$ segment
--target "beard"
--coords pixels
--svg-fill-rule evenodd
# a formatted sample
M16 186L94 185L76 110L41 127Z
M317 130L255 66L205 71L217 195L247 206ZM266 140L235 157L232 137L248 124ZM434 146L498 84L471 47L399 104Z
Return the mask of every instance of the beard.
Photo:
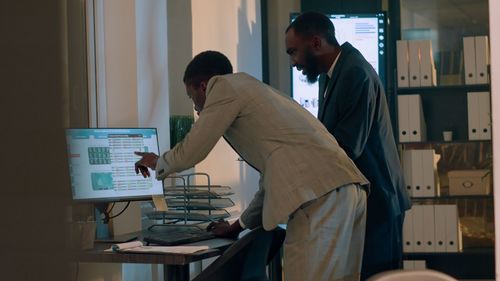
M317 82L320 74L319 67L315 57L310 49L308 49L305 54L305 60L306 78L308 83L312 84Z

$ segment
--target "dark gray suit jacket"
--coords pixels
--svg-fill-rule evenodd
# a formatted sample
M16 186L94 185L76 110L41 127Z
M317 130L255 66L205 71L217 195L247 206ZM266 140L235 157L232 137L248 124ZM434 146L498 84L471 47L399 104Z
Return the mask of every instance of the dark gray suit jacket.
M377 74L373 68L364 58L358 50L348 43L344 43L341 47L341 53L326 89L327 93L326 98L323 97L324 87L320 87L320 106L318 118L333 135L348 155L371 183L370 194L368 198L368 217L375 220L385 220L389 217L393 217L402 213L411 206L410 199L406 190L401 166L393 134L387 102L382 84Z

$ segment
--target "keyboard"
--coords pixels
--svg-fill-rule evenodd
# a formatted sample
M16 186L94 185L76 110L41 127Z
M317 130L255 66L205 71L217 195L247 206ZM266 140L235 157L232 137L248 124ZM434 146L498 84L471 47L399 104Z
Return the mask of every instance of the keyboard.
M151 231L149 231L143 235L143 240L149 244L156 244L164 246L171 246L195 242L200 241L207 240L215 238L215 235L210 232L207 232L206 230L196 226L174 226L167 225L163 226L158 226Z

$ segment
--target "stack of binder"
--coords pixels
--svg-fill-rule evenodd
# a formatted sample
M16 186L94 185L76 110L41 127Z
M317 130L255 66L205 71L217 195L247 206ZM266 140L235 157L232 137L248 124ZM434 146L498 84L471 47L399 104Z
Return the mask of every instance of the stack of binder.
M469 140L487 140L491 139L491 115L490 96L489 92L467 92L468 116L468 132Z
M396 42L397 60L398 88L413 87L428 87L437 85L437 75L433 56L432 43L430 40L399 40Z
M488 69L489 63L489 53L488 36L477 36L473 37L463 37L463 46L464 52L465 84L487 84L489 81Z
M425 141L427 136L426 131L427 130L423 112L423 108L421 99L420 95L398 95L398 116L399 134L399 138L400 142L420 142Z
M423 270L427 268L425 260L403 260L403 270Z
M434 197L440 195L440 189L437 170L437 163L439 160L439 155L436 155L434 149L428 149L426 150L405 150L403 153L403 171L409 194L413 197Z
M463 250L462 241L462 234L460 230L457 205L413 205L411 209L406 212L403 228L403 251L407 253L434 252L459 252Z

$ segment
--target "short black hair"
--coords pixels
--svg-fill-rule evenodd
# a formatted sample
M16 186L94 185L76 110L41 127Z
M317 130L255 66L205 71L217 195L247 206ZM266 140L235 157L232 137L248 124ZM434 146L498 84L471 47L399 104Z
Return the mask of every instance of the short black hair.
M320 36L324 38L329 44L335 46L339 47L339 44L335 37L335 28L333 24L329 18L325 15L318 12L309 11L301 14L287 27L286 31L287 33L290 29L294 29L295 33L305 37Z
M233 69L231 63L227 57L223 54L219 52L215 51L205 51L195 56L187 66L185 71L183 80L185 84L191 84L197 86L203 81L207 81L212 77L218 75L223 75L232 73Z

